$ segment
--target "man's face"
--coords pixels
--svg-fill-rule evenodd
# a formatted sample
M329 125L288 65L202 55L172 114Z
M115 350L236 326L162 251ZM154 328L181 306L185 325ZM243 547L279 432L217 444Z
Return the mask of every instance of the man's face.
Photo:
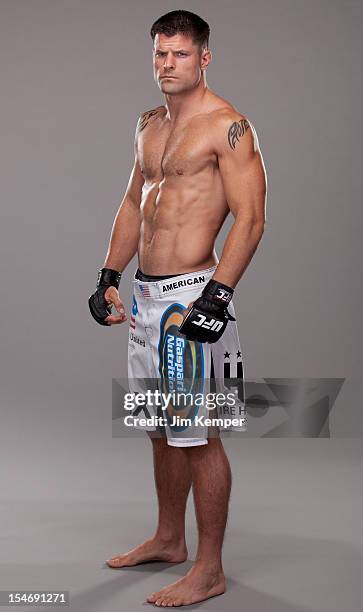
M172 95L181 93L194 88L198 85L202 72L202 68L206 68L210 59L210 52L205 50L201 52L199 46L194 43L191 37L180 34L169 37L163 34L156 34L154 41L153 57L154 75L155 81L163 93Z

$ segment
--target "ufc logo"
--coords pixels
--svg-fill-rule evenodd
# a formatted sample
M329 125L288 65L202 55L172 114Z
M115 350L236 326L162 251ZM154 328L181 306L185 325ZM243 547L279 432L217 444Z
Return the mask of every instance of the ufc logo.
M206 316L199 313L196 315L199 317L199 321L193 320L191 322L196 325L212 331L219 331L223 325L223 322L219 321L217 321L213 318L209 321L207 321Z
M231 299L232 296L231 296L230 292L225 291L219 287L217 295L215 297L219 300L223 302L229 303Z

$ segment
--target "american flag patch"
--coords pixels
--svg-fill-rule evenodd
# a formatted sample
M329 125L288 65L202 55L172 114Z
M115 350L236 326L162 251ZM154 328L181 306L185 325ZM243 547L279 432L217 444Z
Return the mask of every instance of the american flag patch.
M134 316L132 314L130 317L130 327L135 330L136 322L136 320Z
M151 297L150 294L150 290L148 286L147 285L145 286L140 284L139 287L139 288L141 292L144 297Z

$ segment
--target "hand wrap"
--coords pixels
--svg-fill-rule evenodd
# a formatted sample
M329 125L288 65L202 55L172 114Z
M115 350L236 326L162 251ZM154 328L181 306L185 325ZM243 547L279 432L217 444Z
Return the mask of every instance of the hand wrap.
M103 268L99 270L98 277L97 288L94 294L89 297L88 302L91 314L96 321L101 325L106 326L111 326L104 319L111 314L112 309L112 305L108 304L104 296L105 293L108 287L112 286L118 289L121 277L121 273L108 268Z
M222 336L229 320L236 320L227 310L228 305L232 298L234 290L227 286L214 280L210 280L205 287L201 295L193 304L190 310L185 317L179 329L180 333L184 334L189 340L193 340L204 343L205 342L214 343Z

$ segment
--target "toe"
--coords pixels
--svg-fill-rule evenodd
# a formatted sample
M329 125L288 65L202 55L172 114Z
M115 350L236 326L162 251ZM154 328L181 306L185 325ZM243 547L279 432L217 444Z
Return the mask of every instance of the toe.
M106 564L112 567L114 566L118 566L117 565L119 561L119 558L111 558L113 559L106 560Z
M157 593L153 593L147 597L147 601L151 603L155 603L155 602L157 598Z

